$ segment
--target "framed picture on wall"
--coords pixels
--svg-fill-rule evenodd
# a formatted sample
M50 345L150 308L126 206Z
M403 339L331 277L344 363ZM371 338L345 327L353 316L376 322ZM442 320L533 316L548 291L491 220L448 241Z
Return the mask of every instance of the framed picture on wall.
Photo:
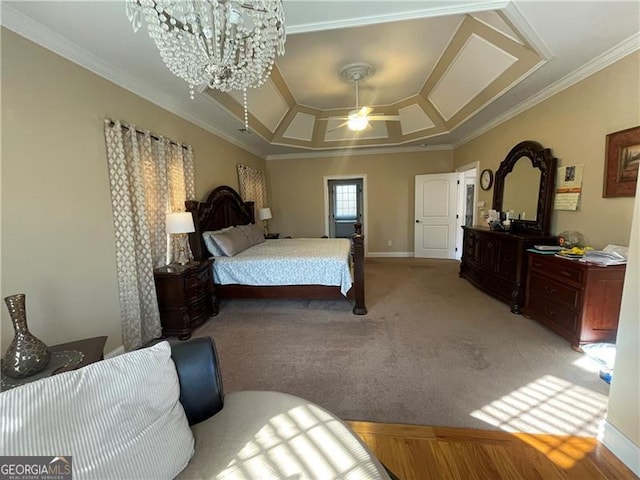
M603 198L615 197L635 196L640 160L640 126L608 134L606 137L606 150Z

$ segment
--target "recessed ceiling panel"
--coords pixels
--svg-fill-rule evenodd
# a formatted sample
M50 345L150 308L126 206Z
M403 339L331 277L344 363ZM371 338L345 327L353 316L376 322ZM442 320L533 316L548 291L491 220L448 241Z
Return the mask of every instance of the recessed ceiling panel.
M346 125L333 131L329 131L343 123L343 120L335 119L329 119L327 123L327 132L324 139L326 142L339 141L356 141L360 139L375 139L388 138L389 134L385 122L370 122L370 127L360 132L351 131Z
M287 128L283 135L283 137L306 141L311 141L315 122L315 116L300 112L298 112Z
M341 78L340 71L346 65L353 62L368 62L375 68L375 73L360 83L360 105L374 106L391 104L416 94L421 88L462 21L463 15L441 16L374 25L292 35L287 36L285 55L276 59L276 63L297 103L308 107L326 110L355 106L355 87L353 82ZM329 8L341 9L344 2L333 2ZM366 9L371 5L367 5L360 8Z
M431 92L428 98L447 121L513 64L518 60L503 50L476 35L471 35L438 83Z
M247 89L248 106L250 113L254 116L273 133L280 122L288 110L288 106L285 100L276 87L270 78L263 86L258 89ZM237 90L227 93L242 106L243 103L243 92Z
M401 131L404 136L411 133L436 126L420 106L416 104L405 107L399 110Z

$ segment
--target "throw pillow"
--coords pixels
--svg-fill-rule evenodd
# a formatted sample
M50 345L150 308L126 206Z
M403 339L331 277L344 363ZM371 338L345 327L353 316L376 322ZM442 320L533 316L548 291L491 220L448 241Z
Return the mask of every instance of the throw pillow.
M230 226L219 230L213 231L207 231L202 234L205 245L210 254L215 257L224 256L224 253L219 247L216 243L212 235L232 230L234 227Z
M194 452L194 439L179 399L179 381L170 353L169 343L165 341L153 346L92 364L74 371L66 372L26 384L0 394L0 455L19 456L72 456L74 479L124 479L173 478L186 466Z
M239 225L238 228L246 234L250 241L251 245L256 245L265 241L264 232L263 228L256 224L248 224L246 225Z
M245 250L251 246L248 236L238 228L234 228L234 229L224 232L211 235L215 242L225 255L231 257Z

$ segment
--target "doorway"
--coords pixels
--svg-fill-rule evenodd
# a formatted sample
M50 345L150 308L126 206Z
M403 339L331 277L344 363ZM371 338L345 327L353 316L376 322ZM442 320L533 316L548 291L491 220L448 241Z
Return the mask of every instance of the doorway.
M327 180L327 184L329 205L328 226L328 236L331 238L351 238L354 232L354 223L363 223L363 203L364 191L362 178L345 178L343 179L331 179Z
M476 184L477 180L478 162L459 167L456 171L458 178L458 206L456 232L456 238L455 259L461 260L463 244L462 226L472 226L477 223L476 212L477 199L478 193Z

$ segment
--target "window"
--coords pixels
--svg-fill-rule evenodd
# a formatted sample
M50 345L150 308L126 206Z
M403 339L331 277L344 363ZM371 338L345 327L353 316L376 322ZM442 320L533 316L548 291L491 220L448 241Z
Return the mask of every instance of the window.
M357 189L355 184L351 184L349 185L336 185L335 198L335 219L357 219Z

